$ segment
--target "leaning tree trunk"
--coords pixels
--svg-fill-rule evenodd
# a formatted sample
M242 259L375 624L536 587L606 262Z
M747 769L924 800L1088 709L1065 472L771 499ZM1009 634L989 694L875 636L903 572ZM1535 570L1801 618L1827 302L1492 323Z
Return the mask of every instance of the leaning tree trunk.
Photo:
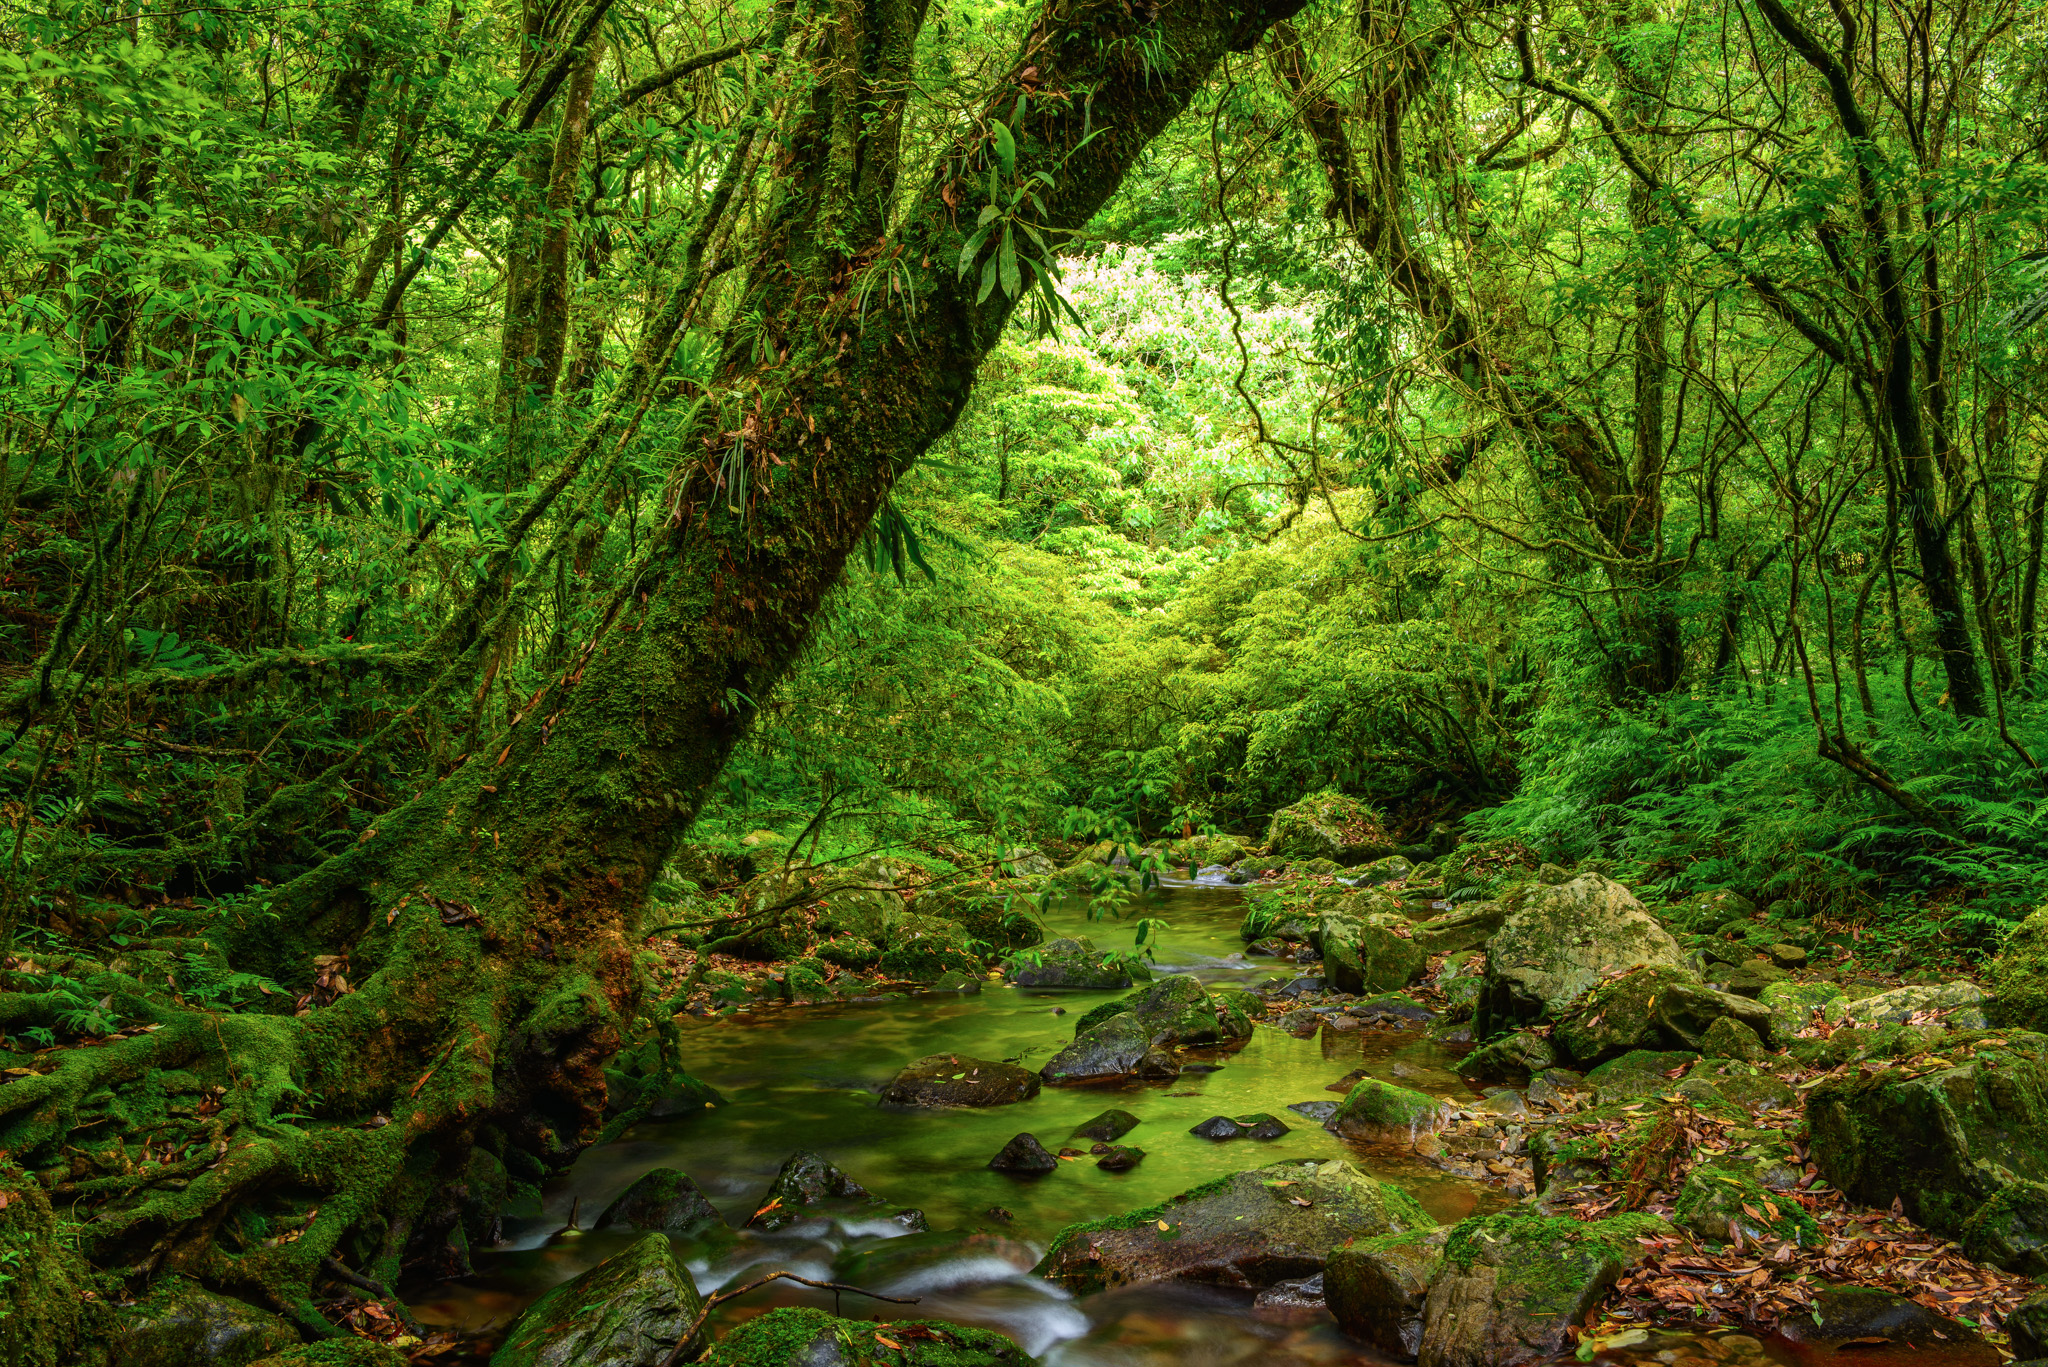
M533 1184L567 1164L603 1128L608 1058L646 1022L638 916L647 888L763 698L792 663L820 603L900 473L951 426L1031 276L1019 273L979 298L983 251L963 276L958 262L989 190L1036 186L1035 228L1063 232L1085 225L1227 50L1248 51L1281 10L1242 11L1220 0L1169 0L1155 9L1109 0L1052 0L1032 28L997 97L953 139L891 229L882 219L898 161L902 69L921 17L905 0L852 0L812 59L815 87L784 130L783 198L765 214L721 374L673 462L662 525L594 633L491 743L336 859L219 924L215 943L304 981L313 954L339 956L358 988L299 1016L219 1013L166 1005L166 958L139 951L92 979L126 1016L161 1028L66 1053L53 1072L0 1086L0 1147L86 1223L81 1251L102 1267L181 1271L281 1306L314 1333L325 1331L310 1291L324 1276L386 1282L421 1256L458 1261L508 1184ZM46 1295L71 1265L55 1261L16 1286L7 1335L61 1334L77 1300ZM0 997L0 1023L30 1021L53 1004Z

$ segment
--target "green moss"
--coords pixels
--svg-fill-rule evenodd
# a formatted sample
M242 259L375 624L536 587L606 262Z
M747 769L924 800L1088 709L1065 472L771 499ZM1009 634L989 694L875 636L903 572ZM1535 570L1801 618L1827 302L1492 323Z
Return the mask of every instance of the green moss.
M296 1346L252 1363L249 1367L406 1367L409 1361L404 1352L385 1344L362 1338L347 1337Z
M1990 968L1997 1024L2032 1030L2048 1030L2048 905L2035 911L2010 933Z
M1671 1235L1672 1227L1660 1217L1636 1211L1589 1223L1573 1217L1548 1216L1529 1207L1520 1206L1466 1219L1452 1228L1444 1248L1445 1263L1466 1272L1480 1259L1488 1244L1509 1240L1572 1246L1587 1245L1629 1262L1641 1254L1639 1239Z
M1034 1362L1009 1339L991 1331L951 1323L910 1321L881 1323L843 1319L809 1308L778 1308L744 1323L699 1361L706 1367L804 1367L814 1360L812 1348L822 1337L838 1345L838 1361L902 1364L906 1367L1029 1367ZM876 1343L878 1333L903 1346L896 1350Z

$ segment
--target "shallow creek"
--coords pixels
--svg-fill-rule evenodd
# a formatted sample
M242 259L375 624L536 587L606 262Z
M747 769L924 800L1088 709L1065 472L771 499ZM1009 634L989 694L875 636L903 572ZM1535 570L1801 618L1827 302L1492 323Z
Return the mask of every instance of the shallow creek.
M503 1243L475 1255L476 1277L430 1289L413 1304L423 1321L481 1329L503 1326L538 1295L610 1255L638 1236L564 1231L572 1222L586 1226L633 1180L657 1165L686 1171L734 1226L733 1234L677 1246L706 1294L782 1267L817 1280L838 1279L919 1303L901 1306L846 1296L837 1311L856 1318L949 1320L1003 1331L1049 1367L1346 1367L1388 1360L1341 1335L1326 1312L1256 1308L1249 1292L1159 1284L1076 1298L1028 1275L1047 1242L1064 1225L1152 1204L1216 1176L1283 1160L1344 1158L1407 1189L1443 1223L1506 1204L1499 1190L1336 1138L1288 1105L1337 1099L1326 1087L1355 1068L1438 1096L1477 1097L1450 1069L1456 1055L1411 1031L1370 1029L1303 1040L1263 1027L1239 1051L1201 1058L1172 1083L1103 1088L1048 1088L1026 1103L986 1110L894 1111L879 1108L876 1095L904 1064L937 1051L1037 1065L1071 1040L1078 1015L1121 992L1030 991L991 983L986 989L803 1008L765 1008L683 1025L690 1070L725 1095L726 1103L693 1117L645 1124L584 1157L536 1206L506 1212ZM1169 921L1157 968L1245 986L1294 976L1289 965L1244 956L1236 931L1243 905L1234 888L1170 883L1144 909ZM890 1204L877 1209L921 1208L935 1234L913 1235L890 1219L814 1219L771 1234L742 1230L783 1161L799 1149L820 1153ZM1083 1157L1041 1177L1010 1177L985 1166L1011 1136L1028 1131L1057 1151L1078 1124L1112 1106L1132 1111L1143 1122L1120 1142L1146 1151L1136 1169L1110 1174ZM1612 1355L1693 1367L1796 1356L1748 1339L1664 1341L1660 1352ZM780 1304L834 1305L834 1296L779 1282L722 1306L710 1322L714 1333ZM1201 1119L1265 1111L1292 1129L1277 1140L1210 1142L1187 1133ZM1103 946L1128 944L1128 926L1090 924L1079 901L1047 915L1048 935L1086 933Z

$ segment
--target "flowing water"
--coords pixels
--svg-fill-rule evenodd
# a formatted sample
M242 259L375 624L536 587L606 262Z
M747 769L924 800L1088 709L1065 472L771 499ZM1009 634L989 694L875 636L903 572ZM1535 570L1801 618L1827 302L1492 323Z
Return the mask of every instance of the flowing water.
M1031 1102L985 1110L900 1111L880 1109L877 1094L905 1063L939 1051L1037 1066L1072 1039L1078 1015L1124 993L1027 990L992 984L983 990L800 1008L766 1007L682 1025L690 1070L724 1094L725 1104L688 1118L644 1124L584 1156L538 1207L507 1212L504 1243L476 1255L477 1276L431 1290L414 1305L423 1321L481 1329L503 1326L540 1293L617 1251L639 1235L563 1232L573 1222L586 1225L640 1174L660 1165L688 1172L735 1229L677 1246L706 1295L779 1268L918 1301L899 1306L776 1283L722 1306L711 1322L714 1333L780 1304L811 1304L861 1318L950 1320L1003 1331L1050 1367L1346 1367L1388 1360L1339 1334L1326 1311L1255 1307L1250 1293L1167 1283L1077 1298L1028 1275L1047 1242L1062 1226L1155 1203L1216 1176L1283 1160L1345 1158L1405 1188L1444 1223L1505 1203L1497 1190L1449 1176L1414 1159L1373 1152L1336 1138L1288 1105L1337 1099L1327 1086L1355 1068L1438 1096L1475 1096L1449 1069L1456 1055L1411 1031L1376 1028L1301 1039L1263 1027L1238 1051L1190 1057L1190 1070L1170 1083L1098 1088L1046 1088ZM1288 965L1244 956L1235 930L1244 909L1235 889L1172 883L1153 894L1143 910L1170 922L1157 967L1244 986L1293 976ZM821 1154L889 1203L879 1212L918 1207L935 1233L914 1235L890 1218L818 1218L771 1233L742 1230L784 1160L800 1149ZM1118 1142L1146 1151L1136 1169L1111 1174L1083 1157L1040 1177L1012 1177L985 1166L1011 1136L1028 1131L1056 1152L1081 1122L1113 1106L1136 1114L1142 1123ZM1268 1111L1292 1127L1277 1140L1207 1141L1187 1133L1201 1119ZM1047 915L1050 934L1088 933L1102 946L1126 943L1126 926L1090 924L1079 901ZM1705 1341L1678 1356L1706 1364L1730 1359Z

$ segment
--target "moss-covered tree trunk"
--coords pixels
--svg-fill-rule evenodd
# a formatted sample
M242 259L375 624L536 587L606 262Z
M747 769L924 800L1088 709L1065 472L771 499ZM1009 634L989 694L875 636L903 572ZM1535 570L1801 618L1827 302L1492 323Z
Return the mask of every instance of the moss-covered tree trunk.
M794 660L816 611L900 473L952 425L1028 274L978 297L991 239L962 277L961 253L994 184L1001 208L1025 184L1038 196L1023 212L1042 235L1085 224L1229 48L1249 50L1275 13L1198 0L1134 7L1117 0L1052 0L1034 24L997 97L944 148L929 179L906 196L895 191L905 62L922 13L908 0L842 5L806 57L812 87L789 101L776 199L762 219L718 381L674 459L661 524L594 632L498 736L340 855L213 936L233 961L302 982L319 954L329 983L298 1015L220 1014L164 1006L166 961L139 950L92 982L157 1029L66 1053L56 1070L0 1088L0 1148L88 1222L79 1247L99 1265L144 1274L179 1269L241 1294L258 1293L320 1331L309 1289L338 1271L385 1282L422 1257L459 1263L507 1188L557 1171L601 1132L607 1104L606 1062L646 1019L638 926L645 892L762 699ZM55 1259L6 1290L17 1308L0 1333L61 1343L67 1328L42 1302L75 1265ZM0 1012L22 1021L48 1006L14 997Z

